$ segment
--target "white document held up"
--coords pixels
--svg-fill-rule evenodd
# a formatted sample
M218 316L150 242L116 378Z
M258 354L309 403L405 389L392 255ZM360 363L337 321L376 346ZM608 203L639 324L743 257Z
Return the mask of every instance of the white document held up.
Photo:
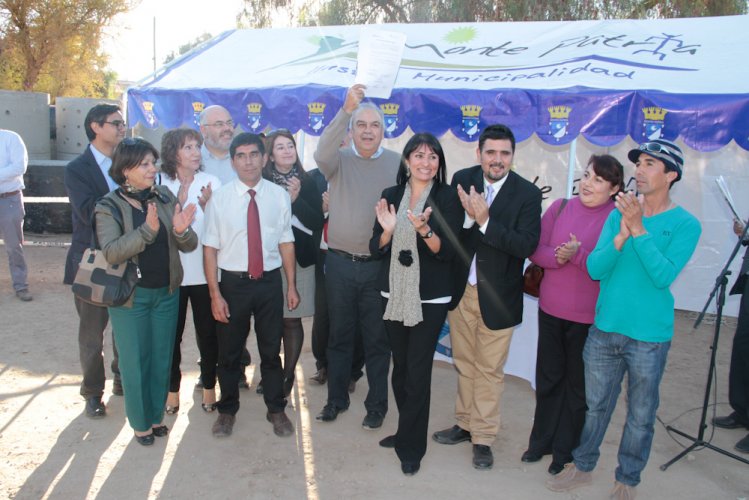
M370 98L390 98L400 65L406 41L406 34L398 32L368 29L363 29L361 35L359 43L357 72L355 82L366 86L365 95Z
M736 220L743 220L739 215L736 209L734 201L729 190L726 181L721 174L715 181L721 192L727 204L731 210Z

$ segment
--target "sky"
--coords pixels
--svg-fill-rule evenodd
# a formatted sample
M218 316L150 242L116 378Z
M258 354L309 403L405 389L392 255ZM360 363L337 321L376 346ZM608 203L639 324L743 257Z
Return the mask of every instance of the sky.
M149 75L153 70L153 21L156 17L156 54L157 68L162 65L165 57L172 51L176 53L179 47L207 32L214 36L236 27L236 16L240 11L243 4L242 0L142 0L139 6L128 13L118 16L111 27L107 30L103 49L110 57L109 68L117 72L119 80L137 81Z

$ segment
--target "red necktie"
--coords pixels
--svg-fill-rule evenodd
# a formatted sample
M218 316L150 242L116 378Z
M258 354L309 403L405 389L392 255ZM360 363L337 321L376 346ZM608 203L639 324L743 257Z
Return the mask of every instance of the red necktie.
M262 242L258 207L255 199L256 191L250 188L249 192L251 199L248 206L247 217L248 262L248 273L254 279L261 278L263 273L263 265Z

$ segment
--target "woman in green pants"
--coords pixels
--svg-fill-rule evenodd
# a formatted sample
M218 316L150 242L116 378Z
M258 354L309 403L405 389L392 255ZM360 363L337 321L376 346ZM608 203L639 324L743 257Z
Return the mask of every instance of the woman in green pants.
M139 279L134 292L123 306L108 308L120 357L120 367L125 395L125 411L137 441L140 445L152 445L156 436L166 436L168 429L162 422L167 394L178 308L178 291L183 275L178 251L188 252L196 249L198 238L190 227L196 208L194 204L181 208L175 196L166 187L154 185L159 170L155 164L158 157L157 150L144 139L124 139L114 151L109 174L120 187L98 202L95 210L97 238L107 261L113 265L132 260L139 267Z

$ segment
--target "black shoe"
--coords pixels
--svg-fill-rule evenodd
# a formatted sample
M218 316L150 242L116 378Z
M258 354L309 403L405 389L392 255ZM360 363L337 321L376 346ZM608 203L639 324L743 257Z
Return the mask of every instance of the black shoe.
M555 475L559 474L563 469L564 471L564 464L560 464L552 461L552 462L548 468L548 473L555 476Z
M735 449L738 451L744 453L749 453L749 434L735 444Z
M743 421L738 418L738 414L734 412L729 415L720 417L714 417L712 421L713 425L720 428L727 429L735 429L745 427L749 427Z
M493 464L493 454L489 446L483 445L473 444L473 458L472 462L475 469L482 470L487 470L492 468Z
M153 445L155 440L154 435L153 433L150 434L142 436L134 435L135 439L140 445L144 446L148 446Z
M256 394L261 395L263 394L264 390L263 386L263 382L261 379L256 388Z
M249 389L250 387L248 380L243 368L239 379L238 386L241 389Z
M433 440L441 444L447 444L452 445L466 441L470 441L471 437L471 433L455 425L452 427L441 431L435 432L432 436Z
M420 462L401 462L401 469L404 475L409 476L413 476L419 471L420 467Z
M336 420L339 413L345 412L347 408L339 408L332 404L326 404L321 412L316 416L316 420L326 422L330 422Z
M383 425L384 416L381 412L377 411L368 411L362 423L362 428L369 430L374 430L379 428Z
M159 425L161 426L153 427L152 429L153 435L157 437L164 437L168 435L169 430L167 426L165 425Z
M123 386L119 377L115 377L112 388L112 394L118 396L123 396L124 394Z
M543 458L543 454L534 452L530 450L526 450L521 457L521 461L525 463L534 463L539 461Z
M396 437L395 435L391 435L386 437L379 441L379 446L383 447L384 448L395 448L395 443Z
M327 368L323 367L318 370L309 380L316 383L320 385L322 385L326 384L327 380Z
M100 397L89 397L86 401L86 413L87 417L95 419L100 418L106 416L106 409Z

